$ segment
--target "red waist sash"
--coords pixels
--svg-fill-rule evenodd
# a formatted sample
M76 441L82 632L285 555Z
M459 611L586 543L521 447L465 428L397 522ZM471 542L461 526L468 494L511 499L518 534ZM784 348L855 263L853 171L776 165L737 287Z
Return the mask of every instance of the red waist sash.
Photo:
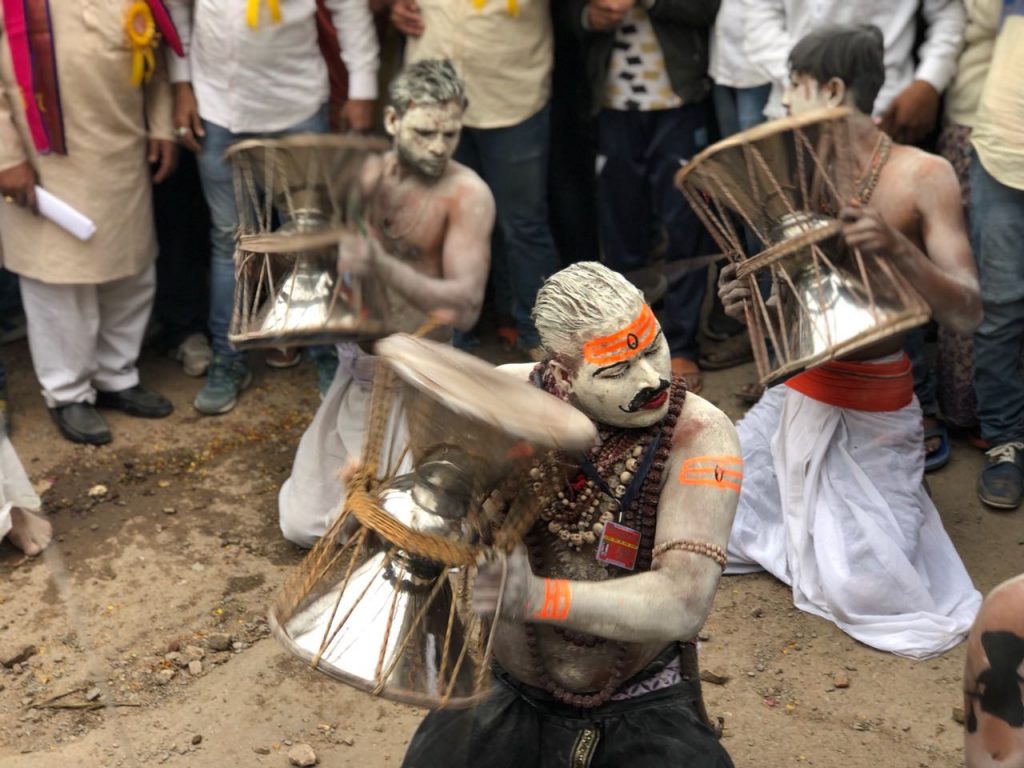
M879 363L852 361L831 361L792 377L785 383L788 387L815 400L840 408L873 412L883 412L899 410L910 404L914 393L910 359L905 354L899 359L891 362Z

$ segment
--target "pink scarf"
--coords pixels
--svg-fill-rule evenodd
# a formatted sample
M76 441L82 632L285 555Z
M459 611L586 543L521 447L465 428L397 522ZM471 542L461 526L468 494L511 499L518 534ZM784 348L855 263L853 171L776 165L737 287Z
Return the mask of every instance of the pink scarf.
M15 79L22 96L28 128L35 150L41 154L67 154L54 50L53 33L48 0L1 0L3 7L5 29L11 54ZM162 0L147 0L160 34L177 56L184 56L184 51L178 34L168 11ZM36 27L44 26L39 22L45 19L45 32L38 28L32 30L30 22L34 16L37 22Z

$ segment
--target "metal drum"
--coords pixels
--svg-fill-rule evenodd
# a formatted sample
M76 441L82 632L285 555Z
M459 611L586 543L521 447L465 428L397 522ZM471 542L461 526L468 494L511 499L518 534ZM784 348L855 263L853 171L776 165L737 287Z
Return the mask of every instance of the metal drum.
M549 394L444 344L399 334L380 341L375 348L379 356L361 467L347 483L348 493L338 519L290 579L270 611L272 631L288 649L328 675L373 694L427 707L467 706L478 701L488 690L492 630L468 610L470 570L482 554L511 549L535 520L540 494L528 472L552 451L584 452L597 439L594 424L579 411Z
M367 195L365 180L368 163L377 162L377 155L389 147L382 139L331 134L311 134L272 139L247 140L233 145L226 154L233 167L239 226L236 254L236 290L229 339L238 348L311 345L342 340L376 339L395 331L380 289L370 281L337 272L338 242L344 233L360 228Z
M679 171L675 182L729 259L738 263L737 276L749 283L752 299L745 312L761 384L771 385L822 362L838 358L926 322L931 315L927 304L916 289L885 260L846 246L837 214L847 201L859 197L865 204L872 188L858 180L848 123L852 110L840 107L774 121L735 135L704 150ZM759 253L747 257L745 234L757 241ZM763 296L763 285L771 284L770 297Z

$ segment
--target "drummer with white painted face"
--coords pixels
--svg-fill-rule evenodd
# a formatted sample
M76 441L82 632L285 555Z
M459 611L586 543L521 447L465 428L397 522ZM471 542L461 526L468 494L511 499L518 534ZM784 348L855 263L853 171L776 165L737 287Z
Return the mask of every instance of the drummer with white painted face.
M708 615L725 559L724 549L743 477L734 428L723 413L672 377L669 349L658 322L641 293L622 276L595 262L579 262L553 275L539 291L533 315L546 354L541 364L506 368L578 408L598 426L599 442L584 456L560 456L531 470L541 517L526 536L526 544L504 560L481 565L472 585L472 610L497 622L493 652L500 667L487 700L471 710L431 712L413 738L404 767L579 768L689 766L693 768L726 768L733 763L713 735L702 707L694 638Z
M729 545L729 573L767 570L792 587L796 606L832 621L856 639L880 649L923 658L952 648L965 637L981 600L921 483L924 461L921 409L914 395L910 361L903 352L903 336L898 333L835 362L825 363L769 390L738 425L747 475ZM971 333L982 317L977 276L963 220L959 185L952 168L944 158L892 142L871 119L872 106L885 77L881 31L872 26L822 27L799 41L790 54L791 80L784 101L792 116L827 107L852 107L849 129L862 193L839 212L845 244L884 259L920 291L939 323L960 333ZM734 264L723 271L718 288L727 312L741 321L750 295L746 283L736 279Z
M338 273L358 275L386 296L388 321L395 330L415 332L431 314L444 318L434 337L450 338L452 328L469 329L475 324L481 308L490 262L490 242L495 213L493 198L487 186L473 171L451 159L459 139L466 99L464 86L449 61L423 60L404 69L393 82L384 116L385 127L393 139L393 149L364 168L363 181L369 203L364 218L368 233L352 232L339 248ZM280 525L286 538L302 546L312 546L338 514L345 491L338 470L361 454L374 360L355 343L338 344L339 369L312 423L301 440L291 474L279 494Z

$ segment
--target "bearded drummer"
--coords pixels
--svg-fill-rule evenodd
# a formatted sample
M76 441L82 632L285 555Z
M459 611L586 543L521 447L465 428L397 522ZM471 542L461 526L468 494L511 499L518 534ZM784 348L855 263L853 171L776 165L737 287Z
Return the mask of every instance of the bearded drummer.
M339 273L359 276L386 295L393 330L415 332L431 313L441 313L456 329L469 330L476 323L482 304L490 261L490 240L496 211L490 190L475 172L451 159L459 140L466 99L464 84L447 60L422 60L404 69L393 82L384 116L385 128L393 139L393 149L367 167L363 178L370 204L367 214L368 234L348 237L339 247ZM311 547L337 516L346 491L338 471L361 454L375 360L357 343L337 344L339 364L336 376L309 428L301 438L291 474L279 493L279 523L285 537L300 546ZM451 337L451 326L436 331L434 336Z
M843 359L819 366L770 389L737 425L747 474L728 548L728 574L767 570L792 588L796 607L832 621L857 640L879 649L918 658L944 652L964 639L981 602L922 482L924 457L921 409L914 395L910 362L903 350L903 335L894 335ZM875 26L827 27L803 37L790 54L791 81L783 100L792 116L825 107L847 106L855 110L850 122L853 150L861 174L860 195L839 212L846 244L885 259L918 289L939 323L961 334L970 334L980 321L981 309L976 270L964 225L959 185L948 161L912 147L895 144L872 122L872 105L885 77L882 34ZM741 321L750 295L746 283L735 279L735 265L724 271L718 288L727 312Z
M620 275L594 262L583 262L554 274L539 291L533 315L546 356L536 367L509 366L514 372L578 408L598 426L600 441L585 457L553 461L533 468L533 490L540 495L541 518L512 556L480 566L473 588L473 609L487 618L498 614L495 641L496 677L486 702L471 710L443 710L429 714L413 738L404 762L406 768L553 766L659 768L673 764L701 768L733 765L708 725L701 701L694 639L708 614L725 561L725 548L743 476L736 432L725 414L672 378L669 346L643 295Z

